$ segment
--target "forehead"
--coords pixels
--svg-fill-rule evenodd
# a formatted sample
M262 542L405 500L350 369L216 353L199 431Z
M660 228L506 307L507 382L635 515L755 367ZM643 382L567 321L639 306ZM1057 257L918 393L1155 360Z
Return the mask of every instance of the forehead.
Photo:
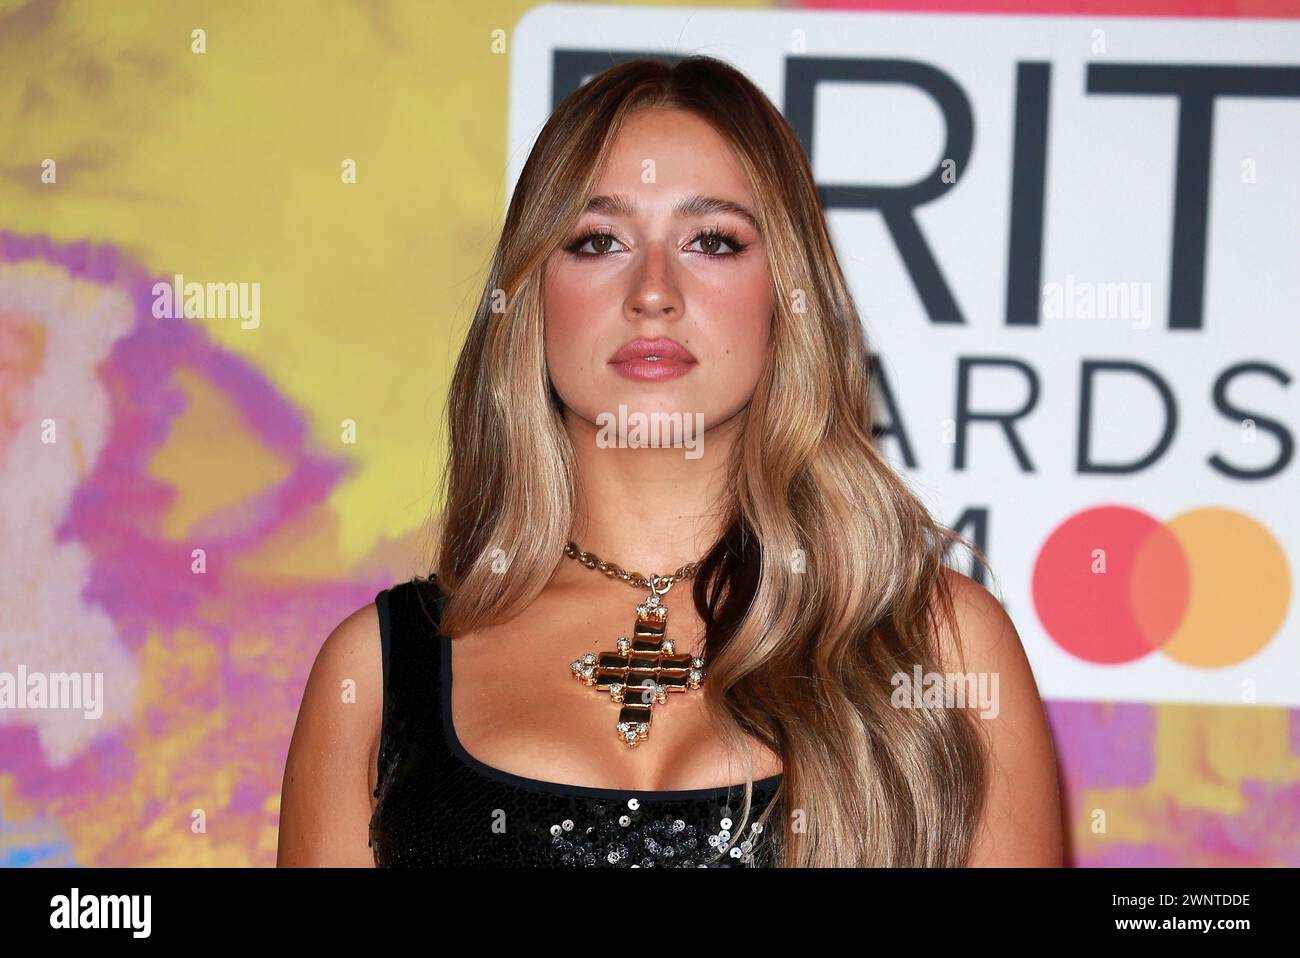
M654 108L639 111L628 118L619 132L596 187L596 193L637 193L646 200L659 196L665 200L679 193L696 193L745 202L752 200L747 180L731 146L708 122L687 110Z

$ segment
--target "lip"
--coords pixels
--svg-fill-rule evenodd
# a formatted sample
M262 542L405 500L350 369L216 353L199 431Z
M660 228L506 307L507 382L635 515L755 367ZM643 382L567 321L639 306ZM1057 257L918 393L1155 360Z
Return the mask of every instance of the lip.
M694 356L684 347L673 339L665 337L653 338L638 337L625 344L610 358L609 363L617 373L626 378L643 381L660 381L675 378L688 372L697 362ZM649 360L650 355L658 358Z
M610 359L609 363L620 363L630 360L643 359L648 356L657 356L664 360L693 363L696 361L694 356L678 342L668 337L649 338L637 337L622 346Z

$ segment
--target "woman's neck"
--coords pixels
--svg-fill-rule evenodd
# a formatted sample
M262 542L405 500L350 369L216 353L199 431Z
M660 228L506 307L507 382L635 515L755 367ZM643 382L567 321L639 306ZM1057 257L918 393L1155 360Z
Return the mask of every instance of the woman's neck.
M696 448L700 454L692 459L684 448L602 448L596 440L602 435L592 424L566 412L566 426L573 444L578 471L577 502L572 539L579 548L633 572L668 575L684 564L702 558L722 531L723 511L735 480L730 469L731 452L744 419L739 415L708 430Z

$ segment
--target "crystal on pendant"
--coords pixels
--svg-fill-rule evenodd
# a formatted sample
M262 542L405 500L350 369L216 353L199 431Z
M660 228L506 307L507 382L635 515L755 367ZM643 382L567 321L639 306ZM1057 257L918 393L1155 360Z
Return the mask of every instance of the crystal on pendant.
M633 636L622 635L617 638L617 652L588 652L571 666L575 676L583 685L607 692L612 702L621 706L615 733L630 748L648 739L652 706L665 704L673 693L700 689L703 678L703 658L685 653L677 654L675 641L665 637L668 608L663 602L657 588L638 606Z

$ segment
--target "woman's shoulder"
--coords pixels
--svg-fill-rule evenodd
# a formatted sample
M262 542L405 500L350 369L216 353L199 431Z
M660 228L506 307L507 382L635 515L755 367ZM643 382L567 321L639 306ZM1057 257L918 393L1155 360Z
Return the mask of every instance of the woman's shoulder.
M317 713L322 712L332 717L329 721L336 732L345 728L353 735L370 740L378 726L383 678L380 618L376 601L372 600L348 612L327 634L320 645L309 673L303 699L303 709ZM340 709L340 704L353 707Z
M287 755L282 788L278 859L279 865L352 865L373 864L368 847L354 840L372 810L364 789L373 788L374 768L382 719L383 675L376 604L372 601L353 609L332 628L321 643L308 674Z
M383 601L382 592L372 600L351 610L329 632L322 643L316 659L318 664L330 665L356 661L358 657L378 648L380 626L379 603Z
M1059 866L1062 862L1062 825L1059 775L1049 723L1023 643L1003 603L979 582L955 570L945 569L953 610L952 623L941 627L941 655L949 672L976 676L989 701L981 700L978 715L988 735L990 769L985 808L969 865L1000 865Z
M939 628L941 651L946 660L953 659L977 670L1024 656L1023 647L1015 626L1003 603L981 583L958 570L945 566L943 570L945 587L951 600L953 616L951 620L941 618Z
M413 603L424 606L443 597L435 575L417 576L394 582L379 590L372 600L353 609L337 623L325 639L316 659L328 663L355 660L357 656L371 657L379 648L381 633L390 625L386 621L397 609Z
M308 677L303 699L303 709L319 721L324 715L333 732L373 745L377 742L381 729L385 663L383 650L391 627L392 605L408 594L417 580L410 579L392 583L376 593L373 599L352 609L332 627L319 646Z
M384 682L382 651L391 630L394 617L402 615L406 608L425 604L437 589L432 578L417 577L396 581L377 591L373 599L352 609L327 634L317 652L308 681L309 691L319 686L323 697L355 694L354 702L376 703L381 698L376 694ZM378 709L362 708L362 712L378 715Z
M1002 601L978 581L959 571L945 567L946 584L951 603L952 617L940 616L938 626L938 653L944 670L951 674L972 675L987 682L1000 702L994 712L1017 723L1028 717L1038 718L1042 711L1041 700L1028 655L1018 630Z

